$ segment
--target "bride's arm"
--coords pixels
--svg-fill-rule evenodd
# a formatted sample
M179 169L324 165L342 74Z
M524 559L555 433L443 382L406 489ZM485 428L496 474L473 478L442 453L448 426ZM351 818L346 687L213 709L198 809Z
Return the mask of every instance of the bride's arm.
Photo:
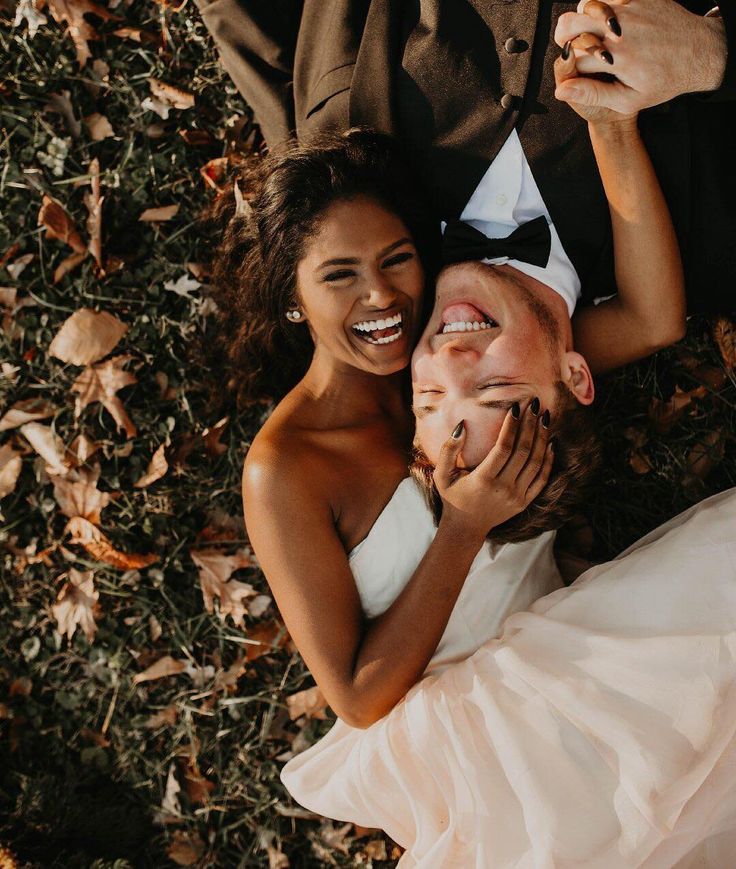
M443 495L444 510L435 539L414 574L389 609L371 621L365 619L347 557L336 530L328 492L320 491L320 475L305 456L291 454L287 460L282 449L253 445L243 472L243 495L248 535L287 627L306 664L334 712L351 726L365 728L389 712L421 677L440 640L471 565L489 530L522 510L543 488L551 468L552 451L547 446L547 431L529 411L518 421L509 412L494 452L472 472L458 476L454 465L464 439L464 432L447 443L439 470L438 487Z
M622 116L610 111L571 104L588 122L590 137L610 209L618 295L599 304L579 308L572 320L575 349L585 357L594 373L604 372L643 357L679 340L684 334L686 309L683 270L677 241L668 208L646 149L639 133L636 116ZM558 83L574 71L574 54L572 50L567 62L559 60L556 69Z

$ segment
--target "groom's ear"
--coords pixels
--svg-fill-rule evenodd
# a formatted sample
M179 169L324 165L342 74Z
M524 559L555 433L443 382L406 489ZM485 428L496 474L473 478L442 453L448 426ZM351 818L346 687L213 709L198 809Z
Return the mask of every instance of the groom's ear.
M592 374L585 358L580 354L574 351L566 351L562 361L562 380L581 405L589 405L593 402L595 394L595 388Z

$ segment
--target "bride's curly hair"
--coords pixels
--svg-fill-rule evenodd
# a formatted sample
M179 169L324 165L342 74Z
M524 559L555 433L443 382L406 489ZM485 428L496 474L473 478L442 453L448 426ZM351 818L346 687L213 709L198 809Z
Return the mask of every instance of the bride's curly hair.
M212 295L217 307L214 337L207 334L203 351L210 371L221 372L220 382L239 408L264 399L279 400L306 374L314 348L307 328L287 323L286 311L298 305L296 271L308 241L318 231L322 217L333 203L366 195L403 220L414 239L430 287L436 270L435 258L439 249L439 230L399 145L390 136L363 129L354 129L342 134L331 134L304 144L292 143L279 152L263 157L253 156L239 166L233 182L212 202L200 223L214 249L211 261ZM425 307L431 307L431 293L425 293Z

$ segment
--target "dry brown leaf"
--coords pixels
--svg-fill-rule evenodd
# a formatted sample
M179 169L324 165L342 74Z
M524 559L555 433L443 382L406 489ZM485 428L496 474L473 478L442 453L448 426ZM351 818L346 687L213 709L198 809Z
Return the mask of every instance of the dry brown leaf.
M198 834L175 829L172 836L172 841L167 849L167 853L170 859L178 865L183 866L191 866L198 862L204 853L205 845L201 838Z
M85 124L91 139L94 141L101 141L108 137L113 137L115 133L109 121L105 115L96 112L83 118Z
M319 687L315 686L286 697L287 706L290 718L294 720L304 715L310 718L325 720L327 716L326 712L327 702Z
M284 625L274 619L273 621L259 625L248 631L247 639L249 640L245 647L246 659L249 663L261 656L285 646L289 639L289 635Z
M62 206L48 195L44 195L38 217L38 225L46 228L46 238L51 239L57 239L70 246L76 254L86 254L87 248L77 230L71 218Z
M87 252L79 253L75 252L64 258L54 271L53 278L53 283L57 284L68 274L80 265L87 257Z
M133 484L135 487L142 488L147 486L164 476L168 469L168 464L165 455L165 444L161 444L154 453L149 463L146 473Z
M27 677L18 677L12 681L9 687L9 697L19 696L28 697L32 692L33 684L31 679Z
M719 349L725 365L729 371L733 371L736 367L736 324L729 317L723 316L719 316L716 320L713 326L713 337Z
M386 861L387 859L386 842L382 839L374 839L376 840L369 841L363 848L364 855L371 860Z
M76 118L70 98L71 92L63 89L60 93L50 93L48 103L43 107L43 112L50 112L60 114L63 118L67 129L73 138L80 138L82 127L80 121Z
M203 444L206 452L210 457L215 458L227 452L228 447L220 442L220 438L224 432L230 418L226 416L220 420L214 426L205 429L202 433Z
M5 444L0 447L0 500L14 491L22 468L22 458L20 453L16 452L10 444Z
M180 757L179 761L180 775L183 780L186 794L191 803L196 804L204 804L209 801L209 796L215 788L215 784L202 775L194 759L190 757Z
M97 629L95 617L99 612L99 592L94 589L93 571L80 572L71 567L68 576L68 580L60 592L55 603L51 608L53 616L57 623L57 630L62 636L66 635L70 641L79 626L85 634L89 642L92 642Z
M140 215L139 222L163 222L172 219L177 213L180 207L178 203L173 205L156 207L147 209Z
M54 496L63 514L71 518L79 515L96 525L101 523L100 512L113 498L112 493L102 492L95 485L79 481L72 481L62 478L53 478Z
M128 38L139 43L157 43L159 40L155 34L137 27L123 27L115 30L112 35L122 38Z
M101 196L100 185L100 168L98 159L94 158L89 164L90 184L91 189L84 194L84 203L88 212L86 227L89 238L88 249L96 262L98 278L104 276L102 260L102 205L105 198Z
M63 443L50 426L45 426L37 422L30 422L20 426L20 432L26 438L33 448L46 462L46 472L50 475L66 475L70 468Z
M701 480L705 479L722 460L725 452L725 441L722 430L714 430L703 437L690 451L686 459L687 469L689 474Z
M161 658L144 670L133 677L133 684L137 685L145 682L152 681L167 677L173 675L177 675L187 670L189 664L185 661L175 659L168 655Z
M195 102L194 96L190 93L152 77L149 82L152 95L158 99L169 104L172 107L176 109L188 109L194 106Z
M137 378L132 372L124 371L121 367L132 359L132 355L119 355L99 364L85 368L72 385L71 390L80 394L76 398L74 415L77 419L85 407L89 404L97 401L101 402L115 420L119 428L124 429L128 438L135 436L137 428L128 415L121 401L115 393L123 387L137 383Z
M244 617L247 610L246 599L256 594L252 585L230 579L231 574L237 569L253 566L252 556L244 548L232 555L226 555L214 549L190 549L190 554L198 569L204 604L209 613L214 612L214 600L216 596L220 599L219 616L223 622L229 614L235 624L244 624Z
M647 456L642 452L636 449L629 452L629 464L636 474L640 475L644 475L648 473L652 470L652 466Z
M223 182L226 181L229 162L228 157L218 157L210 160L200 168L200 173L207 186L214 190L219 192L224 190Z
M48 8L55 21L60 25L66 24L66 31L71 38L76 50L77 61L80 67L84 66L91 55L88 42L101 38L94 27L86 20L84 16L91 13L104 20L119 20L119 16L112 14L107 8L89 0L48 0Z
M83 465L100 449L100 445L82 433L76 437L67 450L67 459L72 461L74 467L79 467Z
M187 144L193 147L202 147L214 145L216 142L212 134L205 130L195 129L179 130L179 134Z
M176 722L178 715L178 711L176 705L171 705L150 716L143 726L147 729L157 729L164 726L173 726Z
M693 400L705 397L708 393L707 387L703 385L692 390L684 391L677 385L675 391L669 400L665 401L656 398L652 399L649 409L649 416L658 432L662 434L667 433L672 427L676 421L680 419Z
M10 430L31 421L43 419L53 416L58 409L43 398L30 398L15 402L12 406L0 419L0 431Z
M112 314L103 311L97 312L89 308L84 307L79 309L64 322L49 346L49 354L60 360L76 365L87 365L96 362L109 354L119 342L129 327Z
M380 830L376 828L371 828L362 826L358 824L354 824L354 837L357 839L376 834L380 834Z
M115 549L110 541L98 527L83 517L75 516L69 520L64 530L64 534L72 534L71 542L82 545L86 551L98 560L123 570L140 569L158 561L159 557L155 553L145 554L128 554Z

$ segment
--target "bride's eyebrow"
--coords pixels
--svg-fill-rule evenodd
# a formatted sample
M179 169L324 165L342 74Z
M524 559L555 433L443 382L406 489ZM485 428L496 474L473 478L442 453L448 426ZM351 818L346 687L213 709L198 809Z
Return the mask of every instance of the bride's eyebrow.
M356 265L360 263L359 258L334 258L325 261L317 266L317 270L321 269L328 266L343 265ZM405 244L413 244L412 238L404 237L379 252L377 258L382 258Z
M513 404L521 401L523 397L517 397L517 398L498 400L487 400L478 402L479 406L486 408L494 408L509 409Z

